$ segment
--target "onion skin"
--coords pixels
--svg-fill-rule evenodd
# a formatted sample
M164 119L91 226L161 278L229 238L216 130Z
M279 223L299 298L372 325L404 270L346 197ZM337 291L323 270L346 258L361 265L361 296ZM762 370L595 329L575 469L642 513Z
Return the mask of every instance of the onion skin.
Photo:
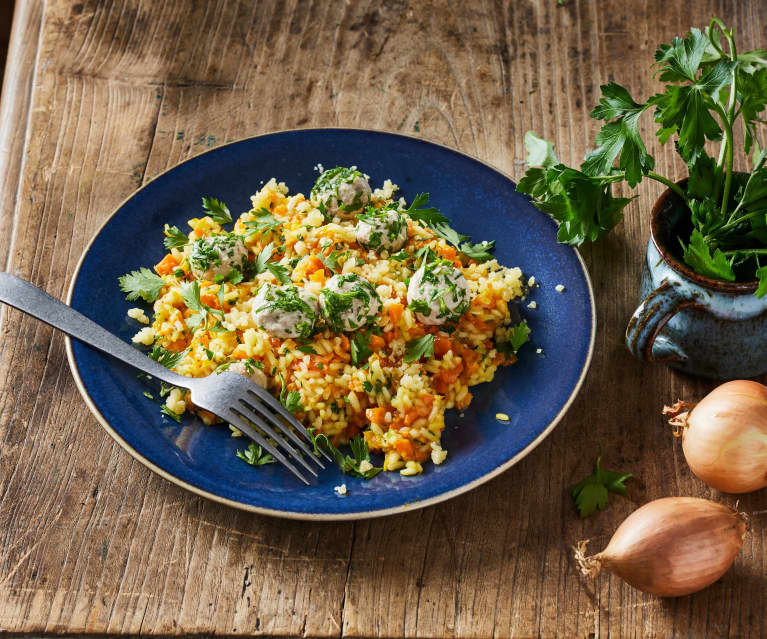
M576 558L584 575L595 576L603 568L617 575L632 586L642 591L664 597L673 597L691 594L711 585L729 569L741 548L747 528L744 516L729 507L704 499L684 497L671 497L653 501L636 510L619 526L605 550L591 557L584 557L585 541L576 548Z
M724 493L747 493L767 487L767 387L754 381L737 380L723 384L712 391L684 417L680 415L684 454L690 468L695 475L710 486Z

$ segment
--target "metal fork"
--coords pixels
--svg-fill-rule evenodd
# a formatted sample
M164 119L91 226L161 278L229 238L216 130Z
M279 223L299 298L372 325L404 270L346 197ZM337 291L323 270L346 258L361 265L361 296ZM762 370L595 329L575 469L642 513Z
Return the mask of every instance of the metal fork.
M307 443L312 441L309 432L281 403L266 390L244 376L226 371L203 378L185 377L171 371L72 308L27 281L5 272L0 272L0 301L16 308L89 345L171 385L189 389L193 403L225 420L252 439L308 486L309 482L287 458L291 458L317 478L317 473L300 452L321 468L325 467ZM330 455L321 450L322 454L330 461ZM276 445L271 444L267 437L272 439ZM258 433L254 425L264 434ZM305 441L295 431L304 436Z

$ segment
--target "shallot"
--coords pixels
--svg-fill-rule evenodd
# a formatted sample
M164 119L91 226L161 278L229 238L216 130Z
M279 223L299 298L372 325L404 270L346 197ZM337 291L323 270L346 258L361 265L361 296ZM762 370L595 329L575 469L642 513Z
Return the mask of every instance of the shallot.
M580 542L574 551L582 574L593 578L604 568L617 575L634 587L647 593L669 597L691 594L708 586L721 577L731 566L742 545L747 528L744 515L724 505L698 498L670 497L653 501L636 510L619 526L605 550L593 556L584 555L588 541Z
M736 380L720 385L695 405L679 401L674 406L665 406L662 413L673 416L669 421L675 428L675 434L681 435L684 454L690 468L695 475L712 487L725 493L747 493L767 486L767 386L752 381Z

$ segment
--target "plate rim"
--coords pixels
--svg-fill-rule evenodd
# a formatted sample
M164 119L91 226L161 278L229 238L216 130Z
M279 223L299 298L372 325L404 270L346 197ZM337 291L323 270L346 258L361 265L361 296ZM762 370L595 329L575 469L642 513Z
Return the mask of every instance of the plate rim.
M515 465L534 450L548 436L564 417L582 388L592 363L597 329L597 312L591 279L584 260L576 247L570 246L577 258L586 281L592 318L588 351L578 379L570 394L560 410L538 436L514 456L488 472L468 483L426 499L407 503L393 507L347 513L313 513L275 509L249 504L224 497L200 488L179 478L158 466L142 455L117 433L99 410L84 386L72 348L72 338L65 336L65 346L68 364L78 390L88 408L107 433L131 456L162 478L198 496L241 510L279 518L310 521L351 521L389 516L428 507L448 500L470 491L496 477ZM271 135L304 131L343 131L377 133L423 142L460 154L487 167L516 184L510 175L493 165L470 154L438 142L407 134L398 133L382 129L371 129L359 127L305 127L279 130L241 138L195 154L162 171L123 199L102 222L82 251L72 275L65 301L70 306L81 267L93 244L106 226L123 206L138 193L146 188L156 180L186 162L225 147Z

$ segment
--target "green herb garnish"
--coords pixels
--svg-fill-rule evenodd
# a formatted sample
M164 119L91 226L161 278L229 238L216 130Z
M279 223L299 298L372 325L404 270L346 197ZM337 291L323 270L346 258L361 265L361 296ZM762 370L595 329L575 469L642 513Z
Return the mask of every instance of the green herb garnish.
M611 492L626 496L626 490L625 481L633 476L630 474L624 474L600 469L601 455L595 460L594 473L573 487L571 493L574 499L581 518L585 518L597 510L604 510L608 504L608 493Z
M210 217L217 223L222 224L232 222L231 214L226 204L216 198L208 197L202 197L202 202L203 208Z
M275 459L271 454L267 452L259 445L254 442L251 442L246 450L236 450L236 456L252 466L260 466L268 464L275 463Z
M173 411L166 406L168 405L161 405L161 413L172 419L178 423L182 422L181 421L181 415Z
M165 283L163 279L145 267L141 267L139 270L133 271L118 278L120 288L122 292L126 293L126 300L130 301L134 301L141 298L146 302L150 303L155 301L159 295L162 288Z
M174 248L179 249L187 245L189 242L188 236L175 226L165 228L165 233L164 244L165 248L169 250Z
M367 444L362 436L357 436L349 442L353 456L344 455L323 433L315 434L316 428L308 428L313 443L315 454L322 450L330 454L335 460L342 472L349 475L366 479L371 479L384 469L380 467L376 467L371 465L369 450ZM363 463L372 467L360 470Z
M412 340L406 343L406 353L403 361L407 363L419 360L423 357L428 359L434 356L434 337L432 334L428 334L420 338Z
M148 357L154 360L166 368L171 369L175 367L187 353L186 349L178 352L174 352L166 349L159 344L155 344L147 354Z
M523 345L528 342L530 330L525 319L517 325L511 328L509 332L509 337L507 341L496 344L496 350L504 355L508 358L516 354Z

